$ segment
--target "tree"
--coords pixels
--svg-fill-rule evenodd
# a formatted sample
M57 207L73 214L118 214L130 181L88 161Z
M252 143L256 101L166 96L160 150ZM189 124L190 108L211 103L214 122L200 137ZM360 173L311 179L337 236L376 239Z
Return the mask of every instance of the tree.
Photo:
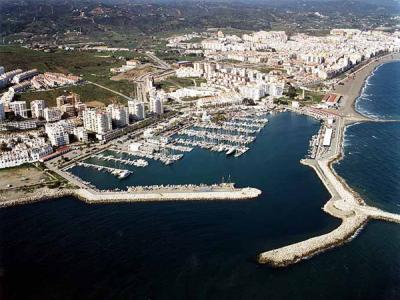
M289 86L288 93L288 97L292 99L294 99L297 95L296 90L293 86Z

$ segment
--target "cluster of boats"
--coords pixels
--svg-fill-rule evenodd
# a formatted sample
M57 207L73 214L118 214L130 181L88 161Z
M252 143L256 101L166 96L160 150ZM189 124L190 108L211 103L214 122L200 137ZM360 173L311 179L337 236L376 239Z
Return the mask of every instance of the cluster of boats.
M319 129L318 133L313 136L309 142L308 158L309 157L313 159L317 157L320 147L320 143L323 130L323 126Z
M155 160L157 160L165 164L165 165L169 165L179 160L183 157L183 154L174 154L154 153L150 153L138 151L129 152L120 150L114 150L118 153L125 153L138 157L140 157Z
M190 137L196 137L204 139L222 141L226 141L236 143L244 144L248 144L254 141L255 140L255 136L245 135L236 135L219 132L212 131L206 130L202 130L186 129L181 132L181 134L186 135Z
M249 150L249 147L245 146L233 146L233 145L218 143L220 144L210 142L202 141L197 141L181 138L177 138L175 141L178 143L195 147L199 147L200 148L205 149L216 152L226 152L226 155L233 155L233 153L236 158L237 157L243 154Z
M132 174L133 174L133 172L128 170L122 169L113 168L99 165L82 162L78 162L77 165L80 166L97 169L99 171L103 171L108 172L113 175L119 178L119 179L123 179L126 178Z
M245 153L249 150L248 144L252 143L256 139L255 135L265 126L269 119L262 117L245 117L236 117L219 125L211 122L207 122L195 124L192 128L186 128L180 131L175 139L175 143L193 147L198 147L212 151L219 152L224 152L228 155L233 155L237 157Z
M103 154L96 154L91 157L107 161L112 161L121 163L131 165L138 167L144 167L148 166L148 162L146 160L142 159L132 160L134 159L124 159L115 157L111 155L107 155L107 156Z

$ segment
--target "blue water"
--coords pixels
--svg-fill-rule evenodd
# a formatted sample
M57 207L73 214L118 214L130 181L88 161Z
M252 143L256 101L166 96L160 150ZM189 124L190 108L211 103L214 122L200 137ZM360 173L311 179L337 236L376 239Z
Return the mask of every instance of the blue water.
M169 167L153 164L146 169L137 169L132 177L120 182L110 175L78 169L73 171L103 188L139 184L206 182L220 182L222 177L229 177L240 186L253 186L261 189L264 193L256 200L216 202L124 203L120 204L90 205L68 198L0 210L0 299L375 299L400 299L400 225L372 221L359 236L351 243L282 270L256 264L255 258L259 252L326 232L337 226L340 221L325 214L321 208L330 196L313 171L298 162L306 154L310 137L318 131L319 123L310 118L289 113L269 116L270 122L260 134L248 153L238 159L198 149L186 155L184 159ZM377 142L369 136L383 137L383 133L372 128L385 128L385 141L393 141L393 127L398 123L359 124L348 128L346 136L345 159L336 167L341 175L362 194L368 195L370 200L395 210L397 204L394 189L387 190L384 198L374 189L382 187L376 179L365 187L372 173L380 172L379 177L393 177L393 168L379 169L387 162L386 151L391 146ZM369 170L375 161L370 157L381 157L381 163ZM382 76L380 70L384 70L386 65L377 70L374 76ZM350 154L351 150L360 151L360 155ZM398 160L393 160L392 165L398 165ZM379 155L370 153L373 148Z
M392 122L384 123L370 122L351 125L346 129L344 153L346 158L336 166L337 171L344 177L351 186L365 198L368 203L390 211L400 213L400 62L395 62L382 65L376 69L367 81L360 96L357 100L357 109L365 115L380 119L399 120L399 122Z
M375 69L371 76L369 77L364 85L361 96L356 100L356 109L360 112L370 117L382 119L400 119L400 100L399 96L400 90L400 61L394 62L384 64Z

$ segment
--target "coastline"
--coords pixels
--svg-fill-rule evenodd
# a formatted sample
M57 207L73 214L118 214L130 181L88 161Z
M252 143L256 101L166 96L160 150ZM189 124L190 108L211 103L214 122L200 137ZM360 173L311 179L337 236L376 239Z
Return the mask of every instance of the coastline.
M344 85L338 85L341 92L346 92L344 99L345 103L338 121L336 143L333 154L329 157L320 159L305 159L301 161L302 164L310 166L317 174L331 195L331 197L322 209L327 213L342 220L341 225L332 231L325 234L283 247L270 250L262 253L258 255L258 262L262 264L268 264L275 267L284 267L298 262L343 244L350 241L362 230L369 220L374 219L382 220L391 222L400 223L400 215L386 212L366 204L364 200L348 185L344 179L337 174L333 167L335 163L343 158L344 154L344 138L346 127L356 122L375 121L363 115L356 110L356 101L361 94L367 80L379 66L385 63L395 61L400 59L400 53L395 53L370 62L354 73L354 79L350 79L350 76L344 79Z
M342 116L347 118L347 123L351 123L359 121L372 121L374 120L356 110L356 101L360 96L365 85L369 77L373 75L374 71L383 64L392 62L400 60L400 53L392 53L373 60L354 72L349 74L351 76L355 75L354 79L352 79L348 76L340 81L343 85L337 84L333 90L335 92L343 95L343 99L344 105L342 109Z
M300 162L313 168L331 195L331 199L323 206L323 210L329 214L342 220L342 224L331 232L293 244L261 253L257 258L260 263L283 267L311 257L317 254L346 243L355 237L371 219L378 219L400 223L400 215L391 214L367 205L362 198L349 187L343 178L338 175L333 168L333 164L343 158L343 138L347 126L356 122L375 121L357 112L355 106L356 100L359 96L367 79L376 68L385 63L400 59L400 54L396 53L370 62L355 72L355 79L344 79L344 84L337 87L348 91L343 97L344 107L339 111L338 132L333 155L325 159L305 160ZM20 197L10 199L7 195L0 195L0 207L19 205L57 198L71 196L90 204L95 204L129 202L152 202L175 201L242 200L256 198L261 194L260 190L249 188L213 191L188 191L182 187L181 191L153 191L148 193L108 192L102 191L98 192L82 187L74 189L52 189L44 188L25 194ZM394 54L397 58L393 59Z

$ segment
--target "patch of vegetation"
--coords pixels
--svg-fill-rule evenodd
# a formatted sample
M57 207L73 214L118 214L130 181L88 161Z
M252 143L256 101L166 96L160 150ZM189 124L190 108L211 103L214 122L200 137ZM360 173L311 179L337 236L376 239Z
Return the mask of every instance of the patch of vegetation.
M175 76L171 76L158 83L159 86L163 89L168 90L193 86L196 84L199 85L203 82L207 81L203 78L194 78L190 77L184 78L179 78Z
M70 73L81 76L86 80L94 82L126 95L133 95L135 91L135 85L127 80L114 81L109 79L112 75L109 68L120 66L124 64L125 60L120 60L116 58L122 56L127 59L139 59L145 57L143 54L132 52L117 52L108 57L98 57L101 56L108 56L107 53L100 53L73 51L57 51L53 53L46 53L23 48L22 47L0 46L0 60L2 65L8 70L19 68L24 70L36 68L41 72L49 71L58 72L66 74ZM17 96L17 100L24 100L28 102L38 99L46 100L49 105L55 105L55 98L67 92L74 92L79 94L83 102L92 101L98 101L107 104L111 103L114 98L119 102L126 103L126 99L111 92L92 85L87 85L83 84L46 91L37 91L27 92Z
M45 100L49 106L56 106L56 97L67 93L72 92L79 94L82 102L98 101L107 105L111 103L115 98L119 102L123 103L126 99L115 94L111 92L90 84L85 84L83 85L64 87L59 89L55 89L47 91L36 91L26 92L22 94L18 94L15 98L17 100L27 101L27 103L38 99Z

